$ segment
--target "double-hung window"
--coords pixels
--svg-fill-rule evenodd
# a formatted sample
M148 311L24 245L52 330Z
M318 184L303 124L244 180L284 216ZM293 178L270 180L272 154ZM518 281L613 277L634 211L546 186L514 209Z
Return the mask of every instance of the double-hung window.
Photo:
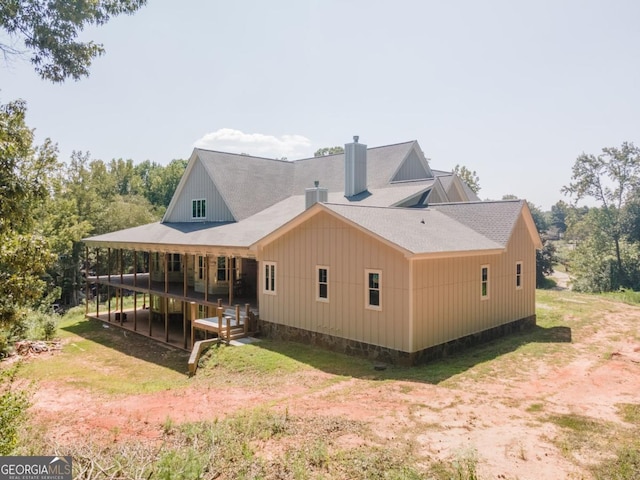
M365 309L381 310L382 308L381 302L382 274L382 270L371 270L367 269L365 272Z
M489 265L482 265L481 268L481 299L484 300L489 298Z
M193 199L192 202L192 219L206 219L206 199Z
M275 262L264 262L263 275L263 279L264 283L263 288L263 292L267 294L276 295L276 266L277 266Z
M329 268L325 266L316 266L316 277L317 281L316 288L317 295L316 300L321 301L328 302L329 300L328 281L329 283Z
M515 283L516 289L522 289L522 262L517 262L516 265L516 279Z

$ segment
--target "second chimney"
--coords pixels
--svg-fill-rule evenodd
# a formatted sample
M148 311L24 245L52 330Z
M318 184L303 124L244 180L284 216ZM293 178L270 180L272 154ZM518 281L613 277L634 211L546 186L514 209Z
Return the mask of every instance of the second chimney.
M367 190L367 145L358 143L359 137L354 135L353 142L345 144L345 197L351 197Z
M319 186L319 181L316 180L314 183L314 188L309 188L305 190L305 209L308 209L316 203L324 203L328 201L328 189Z

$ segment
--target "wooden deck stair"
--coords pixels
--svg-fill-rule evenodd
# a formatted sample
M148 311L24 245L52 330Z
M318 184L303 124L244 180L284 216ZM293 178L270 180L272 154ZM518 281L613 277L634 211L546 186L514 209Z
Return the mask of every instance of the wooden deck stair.
M217 317L197 319L192 322L191 333L191 342L192 348L195 344L195 330L201 330L214 334L222 341L228 342L248 336L251 332L250 325L255 317L255 314L250 310L250 306L247 304L242 312L238 304L235 309L218 307ZM192 312L193 317L195 312Z
M240 311L240 307L236 305L235 309L224 309L220 305L217 310L218 315L214 317L193 320L191 323L191 341L192 351L188 364L190 376L195 374L200 355L205 347L217 343L224 342L228 344L232 341L249 336L251 334L250 327L251 324L255 325L254 321L256 316L250 309L249 303L245 307L244 313ZM201 330L215 334L216 338L195 341L195 330ZM192 318L195 318L195 308L192 306Z

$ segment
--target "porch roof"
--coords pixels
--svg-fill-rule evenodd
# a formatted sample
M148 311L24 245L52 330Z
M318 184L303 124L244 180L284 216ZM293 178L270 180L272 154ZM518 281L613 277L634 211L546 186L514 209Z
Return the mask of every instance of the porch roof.
M83 239L85 245L93 247L105 247L159 251L192 253L217 251L232 255L254 257L255 253L249 250L250 246L305 211L305 195L296 195L285 199L239 222L217 222L153 223ZM373 189L356 199L347 199L342 192L329 192L329 201L333 203L354 204L373 206L389 206L425 191L433 185L433 180L426 180L395 185L380 189Z

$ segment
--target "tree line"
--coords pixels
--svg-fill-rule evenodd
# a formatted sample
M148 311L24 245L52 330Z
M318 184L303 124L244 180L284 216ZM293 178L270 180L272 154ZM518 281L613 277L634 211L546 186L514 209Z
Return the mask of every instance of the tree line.
M187 160L177 159L164 166L148 160L136 164L130 159L115 159L108 161L93 159L85 152L74 152L67 163L59 160L56 146L48 139L41 145L34 145L33 131L25 124L26 104L20 100L0 106L0 327L20 324L20 316L25 315L25 307L47 307L54 302L73 305L78 303L84 275L82 238L123 229L160 220L186 167Z

